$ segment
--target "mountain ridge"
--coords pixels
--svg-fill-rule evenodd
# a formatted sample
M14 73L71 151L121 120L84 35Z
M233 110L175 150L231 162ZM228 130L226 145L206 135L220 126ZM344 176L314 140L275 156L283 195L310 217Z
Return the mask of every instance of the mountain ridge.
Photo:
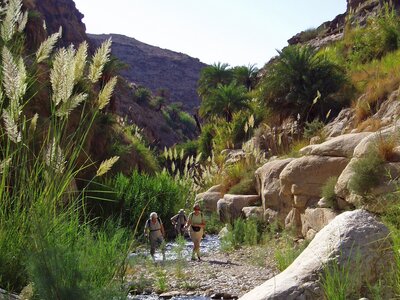
M181 102L185 110L192 112L198 107L200 101L196 92L201 69L206 66L198 58L194 58L186 54L155 46L142 42L134 38L119 34L88 34L88 38L97 46L104 40L111 37L113 42L112 49L112 54L120 60L128 65L129 69L121 71L121 74L130 81L150 88L154 94L160 89L166 89L170 96L167 102Z

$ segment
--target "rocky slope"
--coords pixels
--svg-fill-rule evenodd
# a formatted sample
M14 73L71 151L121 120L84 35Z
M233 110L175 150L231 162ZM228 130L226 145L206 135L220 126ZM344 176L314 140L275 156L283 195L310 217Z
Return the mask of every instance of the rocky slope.
M201 68L207 66L196 59L184 54L149 45L132 38L117 34L105 35L97 35L89 34L89 39L97 45L111 36L113 42L112 53L118 58L130 67L126 70L122 71L123 76L130 81L150 88L154 93L160 88L168 90L170 95L169 102L181 102L186 110L190 112L199 105L199 99L196 90Z
M171 93L170 101L185 101L187 110L191 110L198 105L199 101L196 94L196 86L200 70L204 65L197 60L186 55L150 46L126 37L113 35L113 46L114 54L121 58L128 57L127 63L132 63L132 67L124 73L120 81L115 91L112 110L122 117L127 119L129 123L134 123L143 129L143 133L151 144L160 147L169 146L182 141L182 137L174 131L164 118L163 114L146 104L140 105L134 101L134 85L130 85L129 81L135 81L139 84L150 87L155 91L159 88L167 88ZM24 7L31 12L27 28L27 42L30 51L35 51L43 40L49 35L58 31L61 25L63 34L58 46L67 46L71 44L77 45L86 40L89 42L92 51L105 36L92 39L88 38L85 25L82 21L83 15L77 8L73 0L24 0ZM46 24L46 31L43 27L43 20ZM134 56L134 63L130 60ZM137 46L131 47L132 43Z
M82 20L83 16L76 7L74 2L71 0L24 0L24 4L29 10L33 10L39 13L41 18L45 19L48 35L58 31L60 26L63 28L63 35L61 43L62 46L66 46L72 43L76 45L87 39L86 32L86 28ZM40 31L41 27L37 27L36 30Z
M310 31L310 30L303 31L297 34L288 40L289 45L301 44L305 43L318 48L330 43L342 39L345 28L345 23L346 19L350 19L352 26L360 25L364 25L368 16L376 15L384 2L390 2L383 0L347 0L347 9L345 13L339 15L332 20L324 23L314 30ZM396 8L400 8L400 3L397 1L391 1Z

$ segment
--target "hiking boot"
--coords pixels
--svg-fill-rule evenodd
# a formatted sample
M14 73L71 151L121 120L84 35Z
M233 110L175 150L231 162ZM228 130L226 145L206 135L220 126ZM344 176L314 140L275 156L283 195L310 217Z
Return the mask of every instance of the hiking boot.
M201 261L201 259L199 255L198 257L198 261Z

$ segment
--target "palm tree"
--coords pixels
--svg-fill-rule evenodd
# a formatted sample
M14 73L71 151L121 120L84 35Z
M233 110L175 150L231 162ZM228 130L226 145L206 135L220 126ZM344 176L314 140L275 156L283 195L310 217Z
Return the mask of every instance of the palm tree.
M323 56L317 55L317 51L308 46L303 47L299 46L289 46L278 52L279 56L276 62L267 70L267 74L261 84L262 95L267 105L277 112L282 117L286 117L291 116L295 117L299 114L302 122L312 120L317 117L324 120L329 110L337 110L344 106L343 99L335 100L334 94L338 92L346 82L345 74L343 70Z
M219 84L216 89L211 90L210 95L205 98L202 102L200 108L200 115L206 118L210 118L214 116L226 118L224 119L228 122L231 122L232 120L233 113L244 108L247 108L249 99L247 92L244 86L238 86L235 82L231 82L229 85L225 85Z
M256 77L258 72L258 68L254 64L250 64L247 66L240 66L233 68L233 78L235 79L237 83L242 85L245 86L248 91L250 91L255 87L256 81Z
M228 64L219 62L209 66L203 68L201 72L200 77L198 84L198 93L201 98L207 97L213 89L217 88L218 84L224 85L229 84L232 80L232 72Z

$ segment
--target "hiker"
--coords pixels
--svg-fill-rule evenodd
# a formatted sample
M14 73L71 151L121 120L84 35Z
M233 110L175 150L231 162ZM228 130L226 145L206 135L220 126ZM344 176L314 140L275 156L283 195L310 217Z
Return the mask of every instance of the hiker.
M151 212L150 217L146 222L144 232L145 237L148 237L150 242L150 253L153 259L153 261L155 261L155 257L154 256L156 248L161 246L161 250L163 255L163 260L165 260L165 254L164 239L165 233L163 225L161 220L158 216L156 212Z
M172 224L173 224L176 231L177 236L181 235L183 236L185 231L185 227L187 220L187 218L183 209L180 209L178 213L174 216L171 219Z
M200 244L204 231L205 225L206 225L204 217L199 204L195 204L193 207L193 212L190 213L186 225L186 227L190 227L190 236L193 242L193 245L192 260L195 260L195 254L197 254L197 258L199 261L201 260L200 255Z

